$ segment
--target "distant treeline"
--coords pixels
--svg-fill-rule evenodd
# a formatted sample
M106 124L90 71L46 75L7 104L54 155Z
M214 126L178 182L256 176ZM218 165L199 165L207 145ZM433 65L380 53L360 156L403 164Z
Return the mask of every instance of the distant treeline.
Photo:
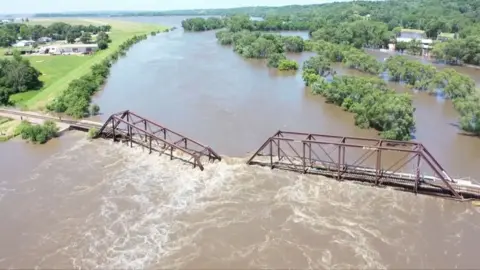
M195 17L197 18L193 18L187 19L182 21L182 26L185 30L186 31L205 31L219 29L225 27L225 20L221 18L211 17L206 19L199 17Z

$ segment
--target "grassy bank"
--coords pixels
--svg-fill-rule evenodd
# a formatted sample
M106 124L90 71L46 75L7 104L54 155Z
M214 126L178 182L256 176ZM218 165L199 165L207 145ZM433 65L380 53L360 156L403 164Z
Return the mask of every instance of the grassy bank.
M0 142L6 141L13 137L17 136L18 134L17 130L16 129L17 127L20 123L20 121L14 120L8 118L0 117Z
M107 19L56 19L40 19L31 21L30 24L39 24L46 25L59 21L71 24L83 24L87 25L91 24L95 25L108 24L112 26L112 30L109 34L112 41L109 45L108 49L98 52L91 56L77 56L73 55L63 56L27 56L31 64L43 74L40 79L44 82L44 86L39 91L30 91L13 95L11 97L11 101L24 108L31 110L40 110L44 109L47 103L52 100L65 90L71 81L89 73L93 65L99 63L119 48L121 44L133 36L143 34L148 34L153 31L164 31L166 27L157 25Z

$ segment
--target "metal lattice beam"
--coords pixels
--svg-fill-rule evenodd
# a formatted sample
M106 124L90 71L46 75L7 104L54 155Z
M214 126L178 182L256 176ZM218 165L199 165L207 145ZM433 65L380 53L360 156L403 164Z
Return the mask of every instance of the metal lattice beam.
M387 185L409 189L415 192L442 194L457 199L463 198L455 181L447 174L445 170L421 143L354 137L339 136L293 132L279 131L265 141L246 163L299 172L322 175L342 180L353 180L371 183L375 185ZM463 194L468 193L464 189L460 189ZM473 191L480 195L480 190Z
M202 171L204 168L201 158L207 157L209 161L221 160L221 157L214 150L209 147L160 125L139 115L127 110L122 112L116 113L111 115L99 131L98 137L111 138L115 141L120 140L127 141L131 147L134 143L148 148L150 153L155 152L164 153L168 151L171 159L176 158L192 164L194 167L198 166Z

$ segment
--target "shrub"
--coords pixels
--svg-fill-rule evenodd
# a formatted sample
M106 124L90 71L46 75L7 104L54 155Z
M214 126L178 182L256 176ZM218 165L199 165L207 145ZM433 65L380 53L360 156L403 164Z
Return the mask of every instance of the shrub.
M88 134L88 138L91 139L92 139L98 136L99 132L100 131L96 128L91 128L90 130L89 128Z
M100 109L99 105L95 104L92 104L90 108L90 114L93 116L97 115L99 113Z
M286 71L287 70L298 70L298 64L297 62L293 60L284 59L279 61L278 68L280 70Z
M108 48L108 42L104 40L100 40L100 42L99 40L97 44L99 49L100 50L104 50Z
M32 141L30 142L42 144L46 142L50 139L56 137L58 134L58 128L55 123L55 122L46 120L43 125L34 125L28 122L24 121L17 127L17 131L22 137L22 139Z
M270 55L268 58L267 66L273 68L278 68L280 60L281 61L286 59L285 55L280 53L277 53Z

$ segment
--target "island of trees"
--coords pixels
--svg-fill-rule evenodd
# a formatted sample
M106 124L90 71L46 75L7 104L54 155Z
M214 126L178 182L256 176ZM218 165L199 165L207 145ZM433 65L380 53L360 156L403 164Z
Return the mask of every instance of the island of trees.
M197 18L193 18L187 19L182 21L182 26L185 30L186 31L205 31L223 28L225 25L225 20L221 18L211 17L206 19L199 17L195 17Z

